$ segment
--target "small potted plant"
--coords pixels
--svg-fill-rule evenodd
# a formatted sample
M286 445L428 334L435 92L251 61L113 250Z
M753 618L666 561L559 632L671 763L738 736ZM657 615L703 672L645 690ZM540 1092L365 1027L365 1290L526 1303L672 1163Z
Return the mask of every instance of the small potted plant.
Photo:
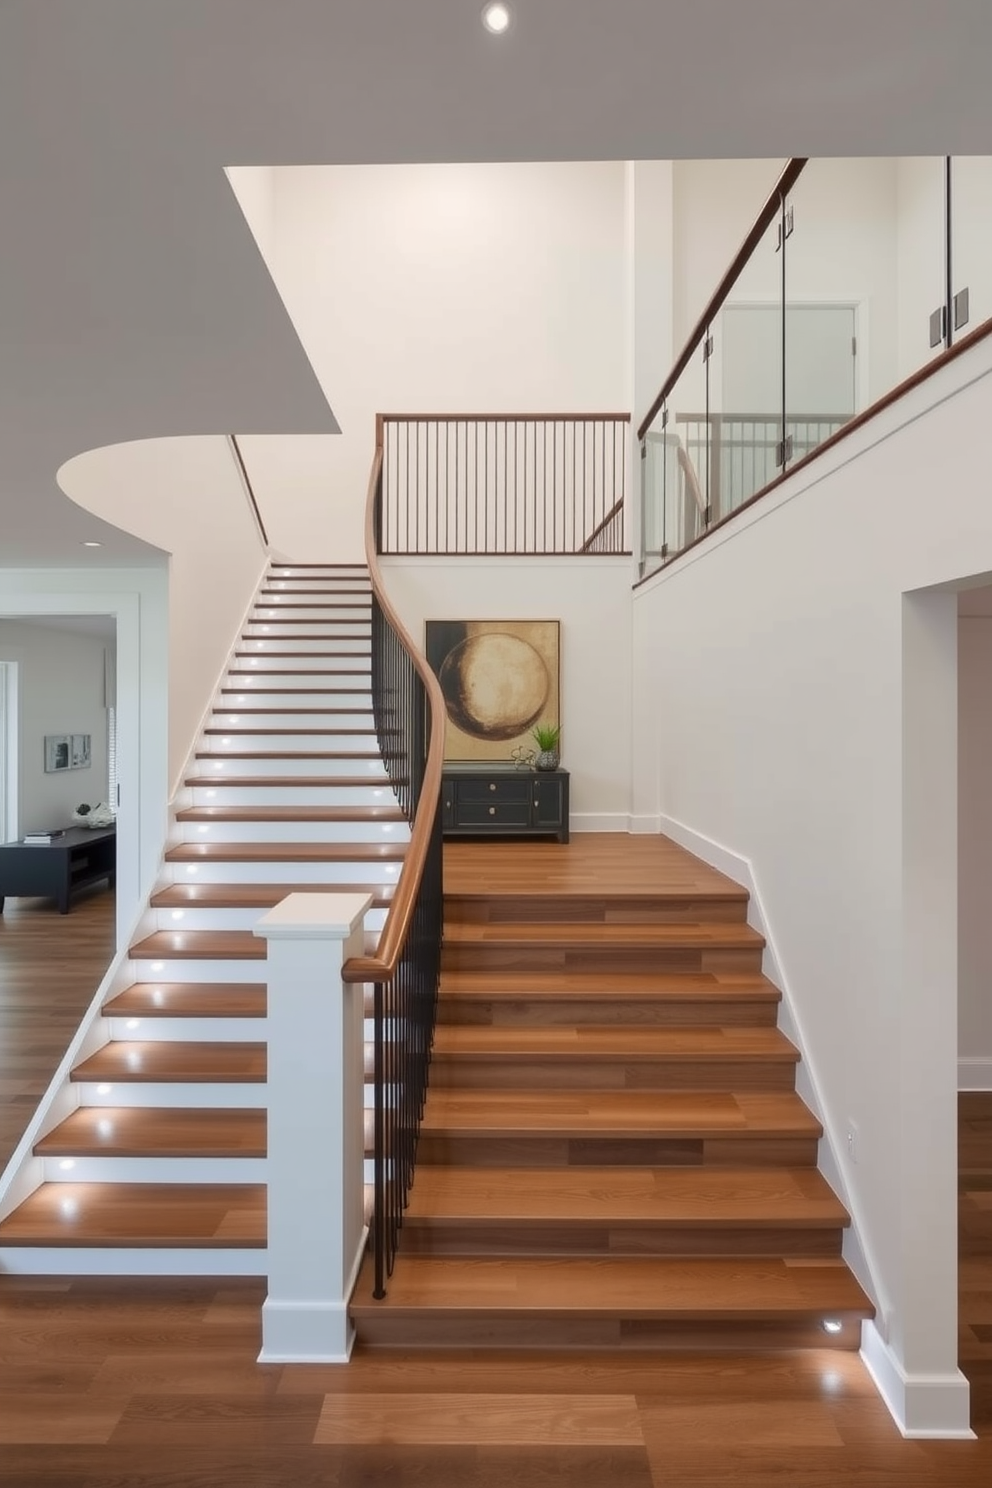
M553 771L559 767L559 745L561 730L560 724L537 724L532 731L532 735L538 747L538 752L534 762L535 768L540 771Z

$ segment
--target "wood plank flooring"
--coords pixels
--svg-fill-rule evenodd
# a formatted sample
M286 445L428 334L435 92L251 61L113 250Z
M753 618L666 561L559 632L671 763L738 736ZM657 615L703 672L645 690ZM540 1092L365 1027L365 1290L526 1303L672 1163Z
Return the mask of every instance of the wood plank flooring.
M9 1488L360 1488L687 1488L986 1488L992 1477L992 1253L987 1233L992 1170L991 1094L960 1097L961 1366L971 1382L974 1443L910 1442L899 1436L856 1354L830 1352L606 1356L585 1351L416 1354L357 1352L350 1367L258 1365L262 1283L0 1277L0 1483ZM77 900L67 918L42 903L8 900L0 930L0 1013L17 1012L0 1041L0 1134L26 1120L34 1106L16 1099L21 1082L47 1083L112 954L113 896L101 891Z

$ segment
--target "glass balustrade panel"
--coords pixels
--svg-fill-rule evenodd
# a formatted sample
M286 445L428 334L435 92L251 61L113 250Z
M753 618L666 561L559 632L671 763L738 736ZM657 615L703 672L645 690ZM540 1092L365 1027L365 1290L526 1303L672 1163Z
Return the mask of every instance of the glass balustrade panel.
M951 319L952 339L957 341L992 317L992 156L955 156L951 162Z
M727 516L771 482L780 473L776 458L781 436L783 406L782 257L779 242L780 216L766 230L711 325L711 354L709 364L710 504L713 523Z

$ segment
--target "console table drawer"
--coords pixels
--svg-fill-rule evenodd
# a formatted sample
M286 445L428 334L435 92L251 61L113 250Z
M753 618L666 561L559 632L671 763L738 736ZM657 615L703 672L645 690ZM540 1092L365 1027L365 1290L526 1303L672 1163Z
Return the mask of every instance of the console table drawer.
M458 778L452 782L460 808L475 804L486 806L515 803L526 807L529 801L531 781L529 776L522 775L511 778Z
M454 809L454 825L487 827L497 825L525 828L531 825L530 801L526 798L522 801L497 804L489 804L485 801L457 800Z

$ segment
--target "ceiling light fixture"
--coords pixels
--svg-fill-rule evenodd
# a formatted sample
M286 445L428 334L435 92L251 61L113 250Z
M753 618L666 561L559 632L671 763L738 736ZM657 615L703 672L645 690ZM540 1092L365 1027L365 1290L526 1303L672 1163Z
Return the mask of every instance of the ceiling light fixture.
M102 546L101 542L93 540L87 540L82 542L82 545L89 548L98 548Z
M482 23L491 34L498 35L503 35L509 30L514 16L510 6L503 0L493 0L495 1L484 6L482 13Z

